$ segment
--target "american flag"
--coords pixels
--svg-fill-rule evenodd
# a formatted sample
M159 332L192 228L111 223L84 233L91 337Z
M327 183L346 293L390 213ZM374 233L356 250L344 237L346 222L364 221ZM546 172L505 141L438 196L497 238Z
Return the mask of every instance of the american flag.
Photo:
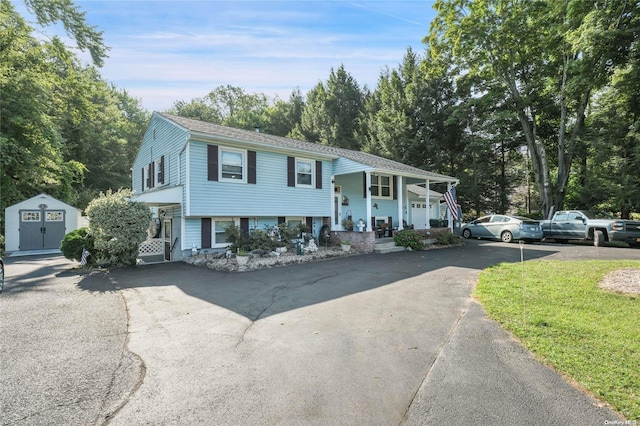
M91 255L90 252L83 247L83 249L80 262L80 266L84 266L87 264L88 258Z
M459 220L458 215L457 202L457 198L456 189L453 185L444 195L445 200L449 209L451 213L451 217L456 221Z

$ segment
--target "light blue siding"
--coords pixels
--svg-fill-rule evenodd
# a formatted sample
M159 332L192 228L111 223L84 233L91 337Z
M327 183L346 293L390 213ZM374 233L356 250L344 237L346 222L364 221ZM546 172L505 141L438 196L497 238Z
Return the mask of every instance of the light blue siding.
M191 140L189 150L190 159L189 174L189 182L190 216L230 216L234 217L279 216L330 216L332 163L327 160L322 160L322 189L287 187L287 155L263 151L256 151L256 184L214 181L207 181L207 143ZM219 148L225 146L218 143Z
M152 161L158 160L161 156L165 155L165 186L171 186L179 183L179 157L178 153L186 139L186 131L185 131L161 117L153 115L143 139L142 143L132 167L132 189L137 193L141 192L142 188L142 181L141 170Z
M194 246L200 248L201 246L201 222L200 218L186 218L185 221L185 225L183 234L184 242L183 248L188 250Z

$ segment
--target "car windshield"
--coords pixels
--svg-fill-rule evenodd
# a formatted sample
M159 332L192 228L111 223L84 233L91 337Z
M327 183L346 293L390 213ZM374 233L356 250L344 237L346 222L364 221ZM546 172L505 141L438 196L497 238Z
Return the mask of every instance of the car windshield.
M615 217L611 214L606 212L594 211L582 211L582 213L590 219L615 219Z

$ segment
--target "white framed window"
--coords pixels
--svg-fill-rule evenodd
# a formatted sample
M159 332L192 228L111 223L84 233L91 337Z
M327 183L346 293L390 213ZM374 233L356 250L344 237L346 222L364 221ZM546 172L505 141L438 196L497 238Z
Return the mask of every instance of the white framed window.
M147 190L151 188L150 181L150 166L149 164L145 166L144 165L144 169L143 180L144 190Z
M219 171L220 181L246 183L247 178L246 173L246 151L226 148L220 148L220 154Z
M239 224L231 218L214 218L213 221L212 243L212 247L225 247L231 244L227 235L225 229L231 226L239 226Z
M313 188L315 180L315 161L306 159L296 158L296 187L306 187Z
M41 220L40 213L39 211L28 211L26 212L22 212L21 216L21 220L24 222L38 222Z
M302 225L304 222L304 218L302 217L286 217L286 222L292 227L294 227Z
M166 185L167 181L165 173L165 156L162 156L154 161L155 185L160 186Z
M371 193L373 197L380 198L392 198L392 185L393 179L388 175L383 175L377 174L371 176Z
M63 212L61 211L49 211L45 213L45 220L49 222L56 222L63 221L64 219Z

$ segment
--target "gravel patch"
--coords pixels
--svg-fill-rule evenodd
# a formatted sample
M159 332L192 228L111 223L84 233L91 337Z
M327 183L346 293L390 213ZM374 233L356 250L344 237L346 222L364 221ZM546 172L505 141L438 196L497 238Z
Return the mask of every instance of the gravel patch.
M623 268L612 272L606 275L598 285L601 288L607 291L629 294L640 294L640 268Z

